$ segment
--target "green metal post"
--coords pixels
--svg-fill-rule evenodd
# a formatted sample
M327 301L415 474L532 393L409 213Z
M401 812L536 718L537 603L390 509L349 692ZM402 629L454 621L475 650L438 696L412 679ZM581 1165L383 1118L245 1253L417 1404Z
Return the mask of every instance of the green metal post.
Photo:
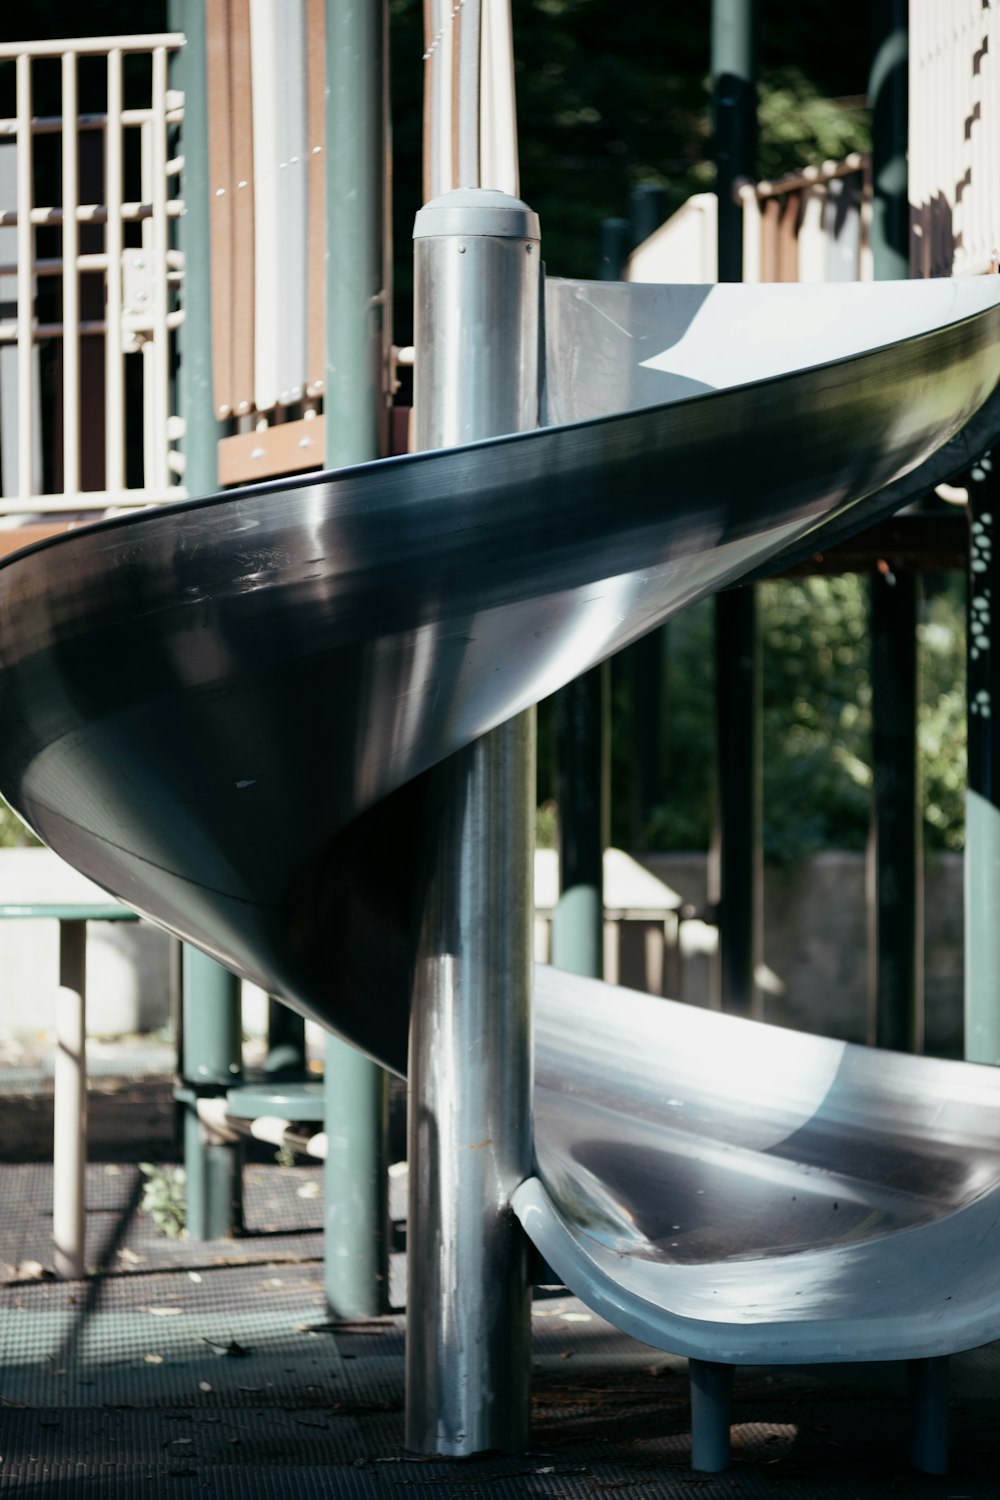
M1000 600L1000 558L994 548L1000 502L1000 454L995 453L976 466L969 481L970 559L967 613L968 664L967 669L968 760L965 860L965 1057L971 1061L1000 1065L1000 836L1000 737L992 710L1000 704L1000 649L994 649L995 611Z
M556 968L591 977L603 977L603 853L607 840L608 786L609 665L605 662L570 684L555 697L560 858L560 894L552 925L552 962Z
M204 0L169 0L169 25L185 34L186 44L172 59L171 83L184 93L182 196L186 207L177 229L178 247L184 255L184 320L177 334L178 365L177 376L178 411L183 420L184 482L191 497L214 492L218 487L217 444L221 430L214 416L212 385L208 139ZM203 1091L216 1087L221 1092L241 1077L239 983L225 970L197 950L184 949L184 1033L182 1075L185 1086ZM209 1142L199 1122L194 1102L185 1103L185 1162L188 1184L188 1231L194 1239L225 1237L241 1224L240 1147L234 1143Z
M718 270L720 283L742 281L742 209L734 195L734 187L739 178L755 176L757 122L756 117L755 59L756 0L712 0L711 65L713 84L713 116L718 204Z
M760 756L760 658L755 595L751 586L717 595L715 610L717 785L712 870L719 936L719 953L714 976L714 1004L731 1013L748 1015L753 1007L760 883L761 809ZM734 195L738 179L755 175L756 128L755 49L755 0L713 0L711 42L714 129L718 204L718 270L720 283L742 280L743 238L742 210Z
M669 626L663 626L640 639L629 651L632 673L632 689L635 785L632 796L633 822L631 845L638 850L646 847L649 821L663 794L665 782L665 762L663 728L665 713L666 662L669 638ZM633 247L638 247L661 227L667 216L667 195L665 189L655 184L641 184L631 195L631 226Z
M183 1004L184 1010L182 1075L186 1110L184 1136L187 1189L187 1227L190 1238L199 1240L229 1237L242 1227L242 1153L238 1142L222 1139L198 1118L198 1099L220 1096L242 1080L242 1043L239 980L210 957L186 945L183 958Z
M888 566L871 574L870 601L872 717L873 813L869 863L870 1040L877 1046L918 1053L923 1047L921 880L921 851L916 742L917 696L916 632L919 602L919 581L914 573L894 574Z
M906 279L909 269L909 217L907 156L908 136L908 0L872 0L872 63L869 79L869 100L872 116L873 154L873 200L870 233L875 279Z
M557 968L591 977L603 978L603 852L608 840L611 666L608 662L591 670L556 694L554 719L560 859L560 895L552 920L552 962ZM615 217L601 222L597 272L600 280L620 281L632 242L630 221ZM617 659L626 670L636 648Z
M306 1065L305 1018L280 1001L269 995L267 1014L267 1033L268 1049L264 1064L264 1071L271 1079L288 1081L305 1077Z
M218 490L217 442L223 430L213 414L212 369L208 147L207 85L205 51L205 0L169 0L169 23L172 30L184 32L186 45L171 57L171 85L184 93L182 192L185 208L177 229L178 247L184 256L185 274L183 287L184 319L177 333L178 368L177 373L178 411L185 425L181 446L184 457L184 483L192 498Z
M390 303L388 274L386 189L388 140L386 122L387 19L383 0L353 5L326 0L326 54L327 228L325 417L327 465L334 467L376 459L385 448L387 331ZM354 1317L377 1315L386 1309L388 1292L387 1185L388 1075L355 1049L333 1037L327 1039L324 1095L328 1151L325 1168L325 1284L328 1303L336 1315Z
M873 803L869 875L870 1037L877 1045L918 1052L923 1047L921 827L917 765L917 639L919 582L914 574L896 574L886 563L870 579L871 625ZM872 9L873 39L869 92L873 124L873 202L871 241L875 279L901 279L908 275L909 216L907 182L908 99L907 94L908 0L877 0Z
M638 185L633 191L631 197L631 227L633 248L639 246L661 226L667 217L667 194L664 188L656 184L647 183Z

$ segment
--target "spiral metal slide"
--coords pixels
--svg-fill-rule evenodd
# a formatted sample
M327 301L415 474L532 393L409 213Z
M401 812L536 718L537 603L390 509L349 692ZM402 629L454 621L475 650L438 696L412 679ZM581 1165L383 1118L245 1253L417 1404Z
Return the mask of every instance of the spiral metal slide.
M46 843L115 896L316 1019L400 1074L406 1070L408 1003L429 768L701 597L874 519L958 468L970 449L1000 437L1000 282L986 279L873 286L640 289L549 281L544 427L523 434L220 495L104 521L12 556L0 568L0 790ZM541 969L536 972L536 1172L515 1194L515 1210L558 1276L608 1318L647 1342L715 1363L931 1358L1000 1337L1000 1071L867 1050L706 1012Z

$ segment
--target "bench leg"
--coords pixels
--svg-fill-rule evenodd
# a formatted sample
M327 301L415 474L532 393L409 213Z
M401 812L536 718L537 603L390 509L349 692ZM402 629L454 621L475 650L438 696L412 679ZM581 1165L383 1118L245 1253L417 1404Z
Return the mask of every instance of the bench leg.
M908 1361L911 1426L911 1462L918 1471L933 1475L945 1475L948 1468L948 1405L949 1359L945 1356Z
M86 991L86 922L82 920L60 921L59 976L56 1017L57 1042L54 1075L53 1222L53 1255L56 1274L63 1279L76 1279L85 1275L85 1169L87 1146Z
M689 1365L691 1407L692 1469L710 1474L728 1469L730 1458L730 1437L733 1373L733 1366L713 1362L691 1359Z

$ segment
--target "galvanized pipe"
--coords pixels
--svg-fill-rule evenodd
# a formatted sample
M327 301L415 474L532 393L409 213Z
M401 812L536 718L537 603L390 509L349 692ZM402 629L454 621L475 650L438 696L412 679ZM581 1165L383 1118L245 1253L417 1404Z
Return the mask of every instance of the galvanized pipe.
M416 1451L463 1456L487 1449L517 1451L527 1444L530 1394L530 1304L527 1245L510 1208L510 1195L532 1169L531 1089L532 1085L531 949L534 768L534 710L500 727L444 763L428 782L430 849L411 1014L410 1045L407 1384L406 1443ZM537 218L525 205L498 192L450 193L422 208L416 222L415 418L418 448L442 447L534 426L537 421L540 265Z

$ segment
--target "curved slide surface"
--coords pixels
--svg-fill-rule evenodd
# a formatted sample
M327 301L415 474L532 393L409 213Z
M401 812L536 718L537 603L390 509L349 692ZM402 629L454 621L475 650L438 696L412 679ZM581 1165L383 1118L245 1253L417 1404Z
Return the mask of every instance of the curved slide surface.
M431 766L704 595L871 519L944 474L935 455L972 420L984 444L1000 434L1000 286L987 279L891 287L869 287L837 288L833 320L824 288L673 289L643 289L617 312L587 284L557 283L550 299L547 404L556 425L455 450L425 453L112 519L15 555L0 566L0 790L46 842L102 887L401 1072L405 1069L410 964L419 923L421 830L432 813L421 778ZM639 1337L708 1359L814 1360L943 1352L1000 1335L1000 1080L990 1071L884 1056L677 1007L540 971L537 1010L537 1175L517 1192L516 1211L566 1282ZM603 417L586 405L595 368L626 410ZM718 1058L755 1058L719 1079ZM785 313L775 340L775 291Z

